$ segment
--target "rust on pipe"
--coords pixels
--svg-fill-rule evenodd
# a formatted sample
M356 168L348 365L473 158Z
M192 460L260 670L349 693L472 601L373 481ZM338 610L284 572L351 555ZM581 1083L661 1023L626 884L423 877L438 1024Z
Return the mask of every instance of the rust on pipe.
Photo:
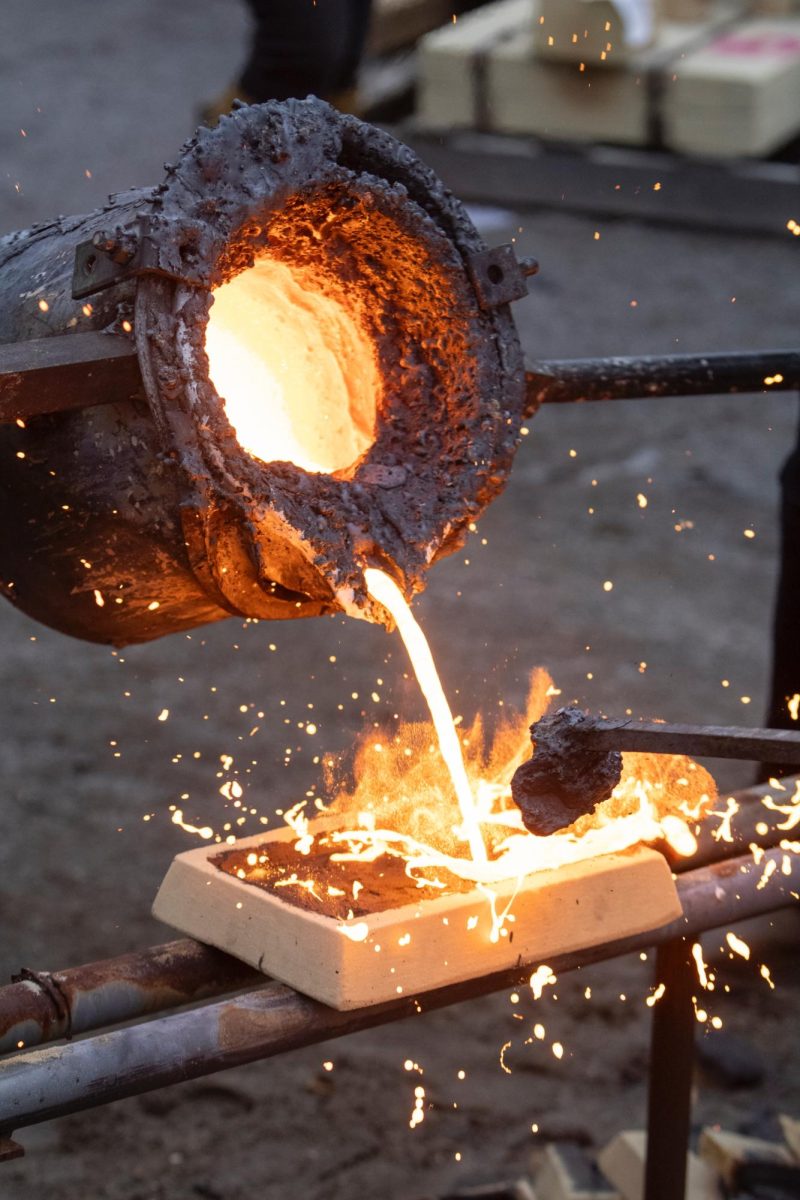
M531 968L520 967L359 1010L336 1011L277 982L197 1008L63 1045L14 1055L0 1065L0 1134L53 1118L265 1058L518 985ZM551 959L557 973L790 906L800 886L800 858L777 848L766 852L758 866L750 855L686 873L677 882L684 915L664 928ZM775 862L774 874L763 884L768 863Z
M0 989L0 1053L44 1043L252 986L265 978L257 971L229 955L191 939L182 939L142 952L132 953L58 972L36 972L24 969L10 986Z

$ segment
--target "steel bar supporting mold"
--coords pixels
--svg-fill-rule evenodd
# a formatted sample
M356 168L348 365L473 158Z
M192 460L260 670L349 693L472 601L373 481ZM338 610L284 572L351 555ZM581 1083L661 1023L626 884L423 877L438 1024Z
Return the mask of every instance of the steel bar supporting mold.
M235 959L189 938L148 949L56 972L23 970L10 985L0 988L0 1054L57 1040L235 991L262 981L262 975ZM707 821L700 827L697 852L688 860L664 849L673 871L680 873L743 854L753 842L766 849L776 845L785 837L784 814L763 807L762 799L776 791L766 785L738 792L734 797L739 807L726 840L719 839L717 822ZM780 781L787 795L792 795L797 778L791 777Z
M544 403L562 403L706 395L717 395L797 390L800 385L800 351L776 349L762 352L728 353L719 354L558 360L545 360L530 364L526 374L527 412L530 416Z
M656 951L655 982L665 986L664 995L654 1007L652 1016L644 1200L685 1200L688 1140L690 1130L695 1018L692 999L695 974L688 941L683 937L660 943Z
M406 997L360 1010L337 1011L304 996L276 982L191 1010L69 1043L12 1056L0 1065L0 1135L25 1126L274 1055L461 1002L518 984L529 968L508 970L443 988L415 997ZM553 959L553 971L561 972L789 906L800 885L800 859L773 848L756 864L750 856L685 873L677 882L684 916L662 929ZM768 863L775 861L775 870L765 886L762 882Z
M0 1053L72 1036L249 987L263 980L262 974L229 955L191 939L182 939L139 953L131 953L87 965L55 972L37 972L24 969L12 984L0 989Z

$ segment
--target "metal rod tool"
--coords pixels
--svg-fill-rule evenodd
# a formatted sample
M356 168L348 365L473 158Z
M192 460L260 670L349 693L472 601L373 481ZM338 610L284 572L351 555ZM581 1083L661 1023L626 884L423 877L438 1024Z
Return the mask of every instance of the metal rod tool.
M522 811L524 823L530 832L544 836L566 827L607 799L621 778L621 751L736 759L778 764L784 769L800 763L800 730L754 729L715 726L681 725L623 719L595 718L577 708L560 708L555 714L543 718L531 727L535 755L517 770L511 784L514 801Z

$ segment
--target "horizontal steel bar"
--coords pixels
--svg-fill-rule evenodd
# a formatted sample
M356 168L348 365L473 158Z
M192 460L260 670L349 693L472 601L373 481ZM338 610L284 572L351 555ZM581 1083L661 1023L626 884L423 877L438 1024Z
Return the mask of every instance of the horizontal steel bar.
M96 331L87 331L0 345L0 424L27 420L34 416L123 400L141 391L141 380L135 344L127 337Z
M363 1009L340 1013L277 982L198 1008L74 1042L12 1056L0 1065L0 1135L32 1124L309 1045L464 1001L518 984L530 972L530 967L520 967ZM766 852L758 867L750 856L688 872L677 881L684 916L663 929L551 959L551 967L557 973L768 912L789 905L800 884L800 858L777 849ZM777 868L764 885L765 869L773 861Z
M75 1035L241 989L263 981L264 975L229 955L191 939L182 939L146 950L56 972L36 972L24 969L12 984L0 989L0 1054L54 1040Z
M767 351L719 354L561 360L544 360L532 364L526 374L527 403L525 412L530 416L544 403L589 402L605 400L640 399L697 395L717 395L797 390L800 385L800 351L776 349Z

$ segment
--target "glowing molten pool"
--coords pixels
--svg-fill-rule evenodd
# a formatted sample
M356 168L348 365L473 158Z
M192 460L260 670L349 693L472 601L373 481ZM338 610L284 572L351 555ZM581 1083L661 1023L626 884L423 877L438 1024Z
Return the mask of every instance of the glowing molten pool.
M310 472L332 473L349 469L374 442L377 405L382 388L374 346L355 318L337 300L318 289L308 274L266 257L215 290L205 338L210 377L225 406L226 413L242 448L264 462L289 461Z

